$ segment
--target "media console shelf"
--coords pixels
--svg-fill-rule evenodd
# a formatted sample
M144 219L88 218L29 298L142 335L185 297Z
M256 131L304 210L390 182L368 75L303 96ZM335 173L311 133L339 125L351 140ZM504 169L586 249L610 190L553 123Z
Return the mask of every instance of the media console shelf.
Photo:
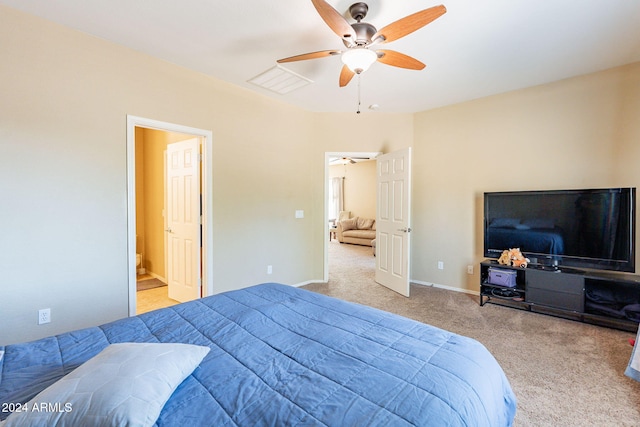
M559 269L530 267L525 269L503 266L492 260L485 260L480 265L480 305L483 306L488 302L572 319L633 332L637 331L640 318L640 276L628 274L618 274L563 268ZM516 270L516 285L513 289L488 283L489 267Z

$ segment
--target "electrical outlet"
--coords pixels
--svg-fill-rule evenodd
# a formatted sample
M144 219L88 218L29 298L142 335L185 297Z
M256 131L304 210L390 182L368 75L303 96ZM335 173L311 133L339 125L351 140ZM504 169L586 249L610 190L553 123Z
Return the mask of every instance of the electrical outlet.
M444 262L442 261L438 261L438 264L437 265L439 270L443 270L444 268Z
M469 275L473 275L474 270L473 265L468 265L467 268L467 272Z
M272 274L272 265L268 265L267 268L267 274L270 274L268 275Z
M45 308L47 309L40 309L38 312L38 324L43 324L50 323L51 321L51 312L50 308Z

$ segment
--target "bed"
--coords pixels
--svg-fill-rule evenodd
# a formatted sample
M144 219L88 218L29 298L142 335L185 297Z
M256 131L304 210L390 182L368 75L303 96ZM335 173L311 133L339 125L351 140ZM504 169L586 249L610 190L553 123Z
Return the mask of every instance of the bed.
M515 415L516 399L501 367L484 346L475 340L386 312L281 284L267 283L190 302L95 327L62 334L28 343L0 347L4 354L0 366L0 415L4 420L14 410L19 410L4 422L24 414L33 415L34 406L29 407L28 400L36 401L58 384L98 359L109 349L126 345L116 343L180 343L203 349L207 352L171 391L166 402L160 402L157 417L150 426L251 425L399 426L403 425L464 426L511 426ZM48 395L45 411L54 412L57 421L69 415L83 413L84 408ZM91 365L90 373L100 370Z

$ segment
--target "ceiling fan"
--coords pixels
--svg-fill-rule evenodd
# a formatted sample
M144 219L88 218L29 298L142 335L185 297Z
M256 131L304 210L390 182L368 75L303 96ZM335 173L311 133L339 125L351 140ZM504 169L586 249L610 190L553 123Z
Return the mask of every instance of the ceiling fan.
M337 157L330 160L330 164L354 164L358 162L359 161L371 160L371 157L345 157L337 158Z
M383 49L375 50L369 49L376 45L391 42L403 37L423 27L443 15L446 11L445 6L441 5L426 9L407 16L388 25L379 30L369 23L361 22L366 16L369 7L363 2L358 2L351 5L348 12L356 22L351 24L335 9L324 0L311 0L317 11L330 28L341 38L348 50L326 50L302 54L278 60L277 63L282 63L321 58L331 56L341 55L344 64L341 71L339 81L340 88L346 86L351 80L355 74L359 74L365 71L376 61L392 66L409 69L420 70L424 68L425 64L410 56L391 50Z

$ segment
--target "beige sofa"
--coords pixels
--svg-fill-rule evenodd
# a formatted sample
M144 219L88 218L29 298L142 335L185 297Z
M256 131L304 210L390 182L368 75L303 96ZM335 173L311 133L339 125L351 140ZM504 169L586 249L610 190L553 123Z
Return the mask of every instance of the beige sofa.
M372 242L376 237L376 228L374 219L370 219L355 217L337 222L336 236L338 241L341 243L348 243L367 246L372 246Z

